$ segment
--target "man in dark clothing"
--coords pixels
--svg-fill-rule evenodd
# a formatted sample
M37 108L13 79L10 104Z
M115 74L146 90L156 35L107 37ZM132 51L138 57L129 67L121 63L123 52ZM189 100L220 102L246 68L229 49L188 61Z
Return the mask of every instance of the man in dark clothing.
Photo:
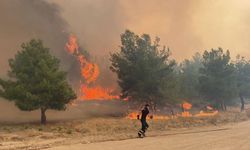
M141 111L141 120L139 115L138 114L137 119L140 119L141 123L141 130L139 130L138 135L140 137L145 137L145 133L147 129L149 126L146 121L147 116L149 113L149 106L147 103Z

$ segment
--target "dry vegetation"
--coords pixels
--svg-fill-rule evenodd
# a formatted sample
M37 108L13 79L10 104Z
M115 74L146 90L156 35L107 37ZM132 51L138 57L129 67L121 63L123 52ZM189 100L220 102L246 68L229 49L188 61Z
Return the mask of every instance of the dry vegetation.
M137 137L136 133L140 127L140 122L137 120L131 120L123 118L93 118L93 119L51 123L45 126L42 126L38 124L20 124L10 125L6 124L0 126L0 150L7 149L39 149L46 148L54 146L66 144L85 143L97 142L111 140L120 140ZM240 113L235 111L222 112L217 115L212 117L186 118L180 118L168 120L149 120L150 128L149 129L148 136L154 136L166 133L172 131L176 130L180 130L184 128L189 128L209 126L219 126L226 123L233 123L242 121L247 120L250 115L250 110L248 110L244 113Z

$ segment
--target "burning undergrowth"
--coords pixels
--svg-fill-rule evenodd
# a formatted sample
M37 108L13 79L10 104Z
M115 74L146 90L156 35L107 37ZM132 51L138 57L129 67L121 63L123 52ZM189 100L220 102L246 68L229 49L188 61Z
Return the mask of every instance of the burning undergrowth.
M152 115L148 116L148 119L161 120L172 120L178 118L190 118L207 117L213 117L217 115L218 115L219 111L213 108L212 106L208 105L197 111L197 110L192 113L191 112L192 106L193 105L187 102L182 102L184 103L180 104L180 109L183 111L174 111L172 108L171 112L170 110L171 114L167 114L163 112L159 109L151 114ZM137 115L139 115L139 112L137 112L131 111L126 117L126 118L134 120L135 119L137 119Z

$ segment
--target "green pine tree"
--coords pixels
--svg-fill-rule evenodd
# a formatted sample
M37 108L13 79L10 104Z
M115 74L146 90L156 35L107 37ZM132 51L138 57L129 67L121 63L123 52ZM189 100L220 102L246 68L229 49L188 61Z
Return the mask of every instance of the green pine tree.
M1 96L9 100L14 101L15 105L20 109L26 111L31 111L39 109L41 110L41 123L46 125L46 117L45 113L47 109L64 110L67 104L72 100L76 98L76 95L66 80L66 72L60 70L59 64L60 62L58 59L51 55L48 48L44 47L41 40L36 40L32 39L30 42L22 44L21 49L15 56L15 58L9 60L10 71L8 72L9 79L7 80L0 79L0 96Z
M163 103L172 102L174 94L175 86L175 80L173 72L175 64L175 61L169 59L170 53L169 49L164 48L162 49L159 48L159 43L160 39L158 38L152 43L150 36L146 34L139 36L132 32L128 30L121 35L121 48L119 52L111 54L111 70L117 73L118 78L118 82L122 90L121 92L123 98L129 98L133 100L133 101L144 102Z
M234 67L234 66L230 61L230 55L229 51L223 52L223 49L219 48L217 49L213 49L210 51L205 51L203 55L203 66L200 70L201 75L200 75L199 79L200 87L200 91L202 94L209 102L214 104L220 106L222 110L226 110L226 105L230 104L235 97L236 97L237 91L236 73Z
M245 98L250 98L250 61L245 59L244 57L237 56L237 59L235 65L237 73L237 84L238 92L241 103L241 110L242 112L245 108Z

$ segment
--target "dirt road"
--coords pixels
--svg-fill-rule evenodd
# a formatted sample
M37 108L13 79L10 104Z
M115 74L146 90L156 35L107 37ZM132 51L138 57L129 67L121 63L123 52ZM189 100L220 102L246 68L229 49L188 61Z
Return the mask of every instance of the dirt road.
M215 128L215 127L187 130L175 132L163 133L162 135L158 136L151 137L147 137L143 139L134 139L119 141L112 141L97 143L72 145L50 148L50 150L80 150L84 149L89 150L146 150L205 150L250 150L250 121L245 121L247 122L242 122L238 124L224 126Z

